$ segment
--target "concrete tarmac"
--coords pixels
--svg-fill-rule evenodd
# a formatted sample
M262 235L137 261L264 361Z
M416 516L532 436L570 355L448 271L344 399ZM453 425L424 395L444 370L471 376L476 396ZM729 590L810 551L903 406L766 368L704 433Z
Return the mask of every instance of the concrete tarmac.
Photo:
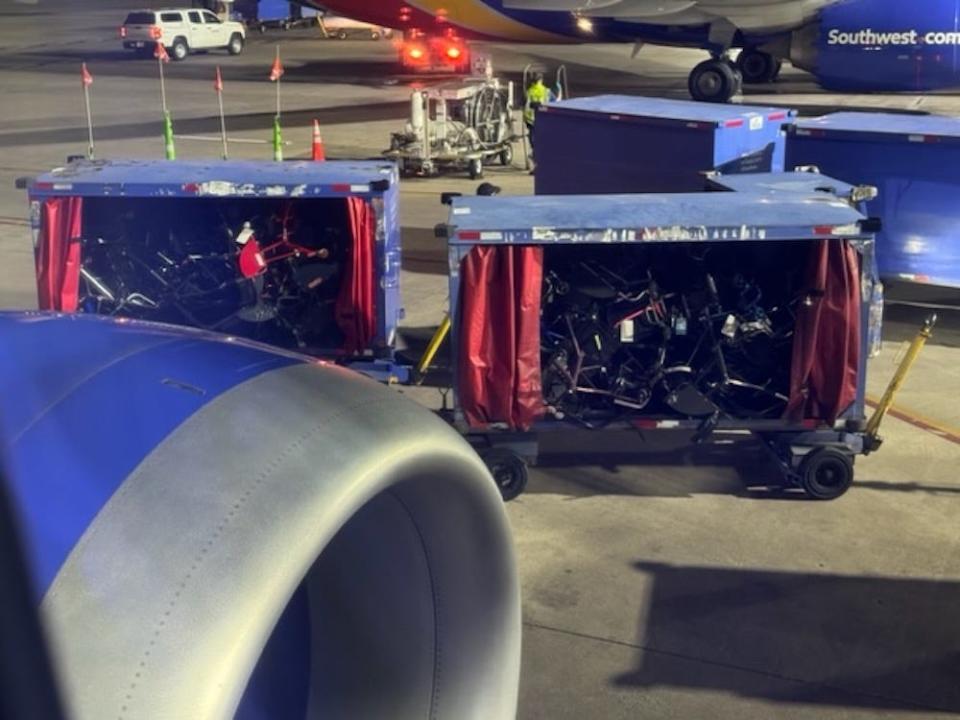
M947 718L960 712L960 443L960 362L960 296L955 292L892 288L884 351L870 366L869 392L879 397L904 346L931 305L940 307L941 325L898 399L898 416L887 419L883 450L857 462L857 485L842 499L827 503L809 502L776 487L776 471L754 444L691 447L684 438L628 433L565 433L547 437L526 494L508 506L519 554L524 596L524 654L520 719L609 718L800 719ZM156 63L121 51L115 33L128 7L116 0L5 3L0 14L0 308L36 306L26 200L13 179L41 173L86 150L78 65L89 63L98 157L162 157ZM376 157L403 122L411 84L432 79L397 76L389 43L322 41L315 29L252 35L242 56L210 53L167 65L168 94L177 134L212 138L177 141L182 158L218 156L214 65L222 66L229 134L238 140L269 140L275 89L266 79L276 44L284 57L283 122L290 158L309 154L310 122L319 118L330 157ZM685 98L686 74L702 53L645 47L635 60L623 46L546 47L488 44L497 70L517 80L526 64L567 65L574 95L611 91ZM442 190L474 191L477 182L453 177L402 182L406 341L417 346L438 323L446 306L445 251L431 230L446 217L438 198ZM778 84L746 95L745 101L789 105L812 113L841 106L960 113L958 97L893 95L839 96L820 93L807 75L788 69ZM517 168L490 168L487 179L511 193L531 193L531 177ZM231 143L232 157L269 159L268 144ZM440 403L435 388L400 389L430 406Z

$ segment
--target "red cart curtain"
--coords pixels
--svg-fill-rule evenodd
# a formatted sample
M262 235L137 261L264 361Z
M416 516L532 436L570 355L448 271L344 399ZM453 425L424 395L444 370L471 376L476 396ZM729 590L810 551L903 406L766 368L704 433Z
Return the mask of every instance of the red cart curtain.
M78 304L81 246L79 240L82 233L82 197L57 197L45 200L41 207L40 230L36 255L36 271L39 309L75 312Z
M527 429L543 412L540 348L540 311L543 268L543 249L538 246L480 246L473 248L462 263L458 379L459 402L469 424L475 427L504 422L512 428Z
M793 345L790 398L786 415L793 420L811 419L832 422L854 401L857 389L860 354L860 315L861 309L860 268L856 251L848 241L818 241L813 250L807 277L811 301L801 306L798 313Z
M370 205L361 198L352 197L347 199L348 223L352 238L352 244L346 260L335 311L336 322L344 337L344 349L346 353L355 353L369 348L376 332L375 244L375 215Z

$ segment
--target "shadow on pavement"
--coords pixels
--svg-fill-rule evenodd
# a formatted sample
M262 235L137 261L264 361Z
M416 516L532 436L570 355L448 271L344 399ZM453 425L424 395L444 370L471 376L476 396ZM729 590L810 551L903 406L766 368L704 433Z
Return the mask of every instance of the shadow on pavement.
M758 442L751 440L723 443L691 444L691 433L664 431L642 434L635 431L563 430L540 435L540 455L525 493L563 494L572 497L589 497L597 495L617 495L641 497L687 497L697 494L717 494L760 499L777 499L803 496L783 487L783 478L777 466Z
M878 709L889 708L960 712L960 582L931 579L852 576L672 565L640 561L634 569L650 577L652 587L638 634L638 643L644 650L636 668L612 679L614 686L635 688L664 686L717 690L780 702Z

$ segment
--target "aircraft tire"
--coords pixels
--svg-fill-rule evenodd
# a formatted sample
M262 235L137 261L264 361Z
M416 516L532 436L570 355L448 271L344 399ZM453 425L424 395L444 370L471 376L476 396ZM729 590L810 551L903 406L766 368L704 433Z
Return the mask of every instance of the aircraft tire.
M781 61L768 53L760 51L755 48L746 48L740 54L736 62L736 68L742 75L744 82L748 84L763 84L773 82L778 74L781 67Z
M725 103L738 93L742 82L741 74L726 61L711 59L701 63L694 68L689 77L688 84L689 91L694 100L706 102Z

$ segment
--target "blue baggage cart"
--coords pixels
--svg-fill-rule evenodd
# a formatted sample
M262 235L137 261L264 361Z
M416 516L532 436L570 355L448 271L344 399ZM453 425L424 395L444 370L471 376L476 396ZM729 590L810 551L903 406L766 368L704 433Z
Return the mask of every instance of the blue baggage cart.
M787 129L787 167L814 165L826 174L852 183L876 186L878 196L867 203L868 213L881 219L882 228L877 234L877 258L881 276L887 279L960 288L960 205L956 202L960 188L960 176L952 162L954 154L960 155L960 119L899 114L842 112L812 119L801 119Z
M713 170L729 173L781 171L784 167L783 126L793 120L796 111L781 108L718 104L628 96L608 95L570 100L544 106L537 114L535 126L535 186L537 194L587 194L641 192L695 192L704 189L704 174Z
M701 440L730 434L755 433L777 459L786 477L815 498L840 496L853 480L853 457L876 448L864 433L869 304L861 298L870 281L871 222L844 198L809 186L792 191L600 196L454 197L447 226L455 399L451 419L476 445L493 469L506 498L521 492L526 481L526 462L535 459L537 434L562 427L686 430Z
M408 369L393 362L397 328L401 316L398 181L395 166L379 162L315 162L79 160L28 182L40 309L87 312L192 326L228 333L343 362L381 378L405 381Z

